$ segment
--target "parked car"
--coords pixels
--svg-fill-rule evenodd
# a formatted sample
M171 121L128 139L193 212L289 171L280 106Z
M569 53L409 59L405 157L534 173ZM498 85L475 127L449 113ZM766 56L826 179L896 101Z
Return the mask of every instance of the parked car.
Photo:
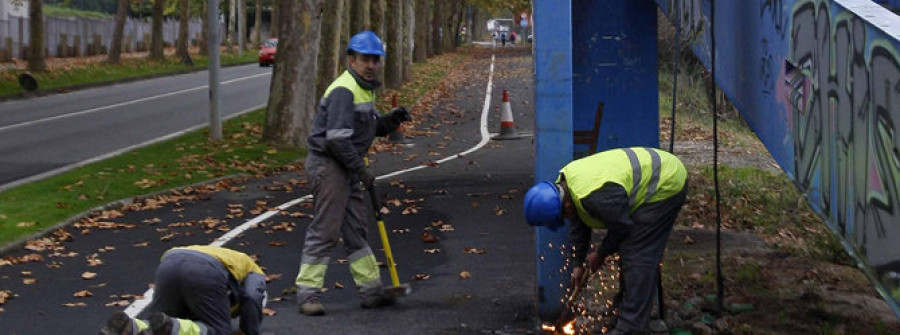
M259 66L262 67L269 66L274 64L276 51L278 42L278 38L271 38L260 46L260 50L258 54Z

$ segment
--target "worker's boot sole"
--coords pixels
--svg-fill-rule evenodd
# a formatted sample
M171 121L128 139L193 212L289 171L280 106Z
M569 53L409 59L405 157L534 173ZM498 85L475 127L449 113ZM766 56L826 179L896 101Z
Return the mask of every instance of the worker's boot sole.
M130 317L125 313L121 311L117 311L111 315L107 322L105 326L99 333L101 335L118 335L125 334L129 335L132 334L132 321Z
M300 304L300 312L305 315L310 316L320 316L325 314L324 305L318 302L308 302Z
M375 308L387 306L394 305L397 299L388 296L384 294L378 294L376 295L372 295L365 297L361 303L361 307L369 309L370 308Z

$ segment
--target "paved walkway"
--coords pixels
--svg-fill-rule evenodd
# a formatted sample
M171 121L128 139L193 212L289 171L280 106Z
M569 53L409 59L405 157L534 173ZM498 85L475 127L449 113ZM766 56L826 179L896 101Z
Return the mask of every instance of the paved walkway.
M487 110L488 131L498 132L501 90L508 89L519 132L530 135L533 116L532 60L527 48L516 50L503 49L494 61L493 92L485 109L485 93L491 66L491 57L477 57L457 69L466 79L415 128L428 131L412 139L416 146L385 151L372 156L375 175L386 175L424 164L428 167L378 180L376 188L383 200L399 200L408 204L386 205L391 212L385 218L402 283L411 283L414 292L394 306L376 310L360 309L347 265L336 262L328 269L324 299L327 315L311 318L299 314L291 287L298 268L303 238L311 210L309 205L300 203L259 222L224 245L254 255L273 280L268 284L269 306L276 314L264 319L263 331L274 334L524 334L537 332L533 230L523 222L521 199L533 179L533 146L531 137L513 141L489 141L480 149L437 165L429 163L475 148L481 139L482 111ZM87 236L74 227L67 230L74 238L62 244L65 250L35 252L45 260L0 268L0 290L10 290L18 296L1 307L0 328L9 334L95 334L110 313L125 307L107 304L146 292L160 254L172 246L209 243L272 207L309 195L302 173L289 171L264 178L228 181L225 190L162 204L159 208L128 211L104 220L135 227L109 230L92 229ZM374 223L370 229L370 240L380 261L384 258ZM437 243L422 242L423 232L438 237ZM89 290L94 296L76 299L74 292ZM23 270L37 282L23 285ZM86 270L97 274L93 280L81 279ZM22 250L5 256L23 256L34 251ZM89 266L93 258L103 260L102 266ZM66 303L81 303L85 306L63 307ZM384 282L389 283L388 271L382 270ZM471 276L462 280L463 271Z

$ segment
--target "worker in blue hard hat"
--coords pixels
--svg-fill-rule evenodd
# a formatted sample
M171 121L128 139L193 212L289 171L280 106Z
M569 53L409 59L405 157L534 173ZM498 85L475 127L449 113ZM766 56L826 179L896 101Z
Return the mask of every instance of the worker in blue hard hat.
M385 54L382 42L374 32L364 31L353 36L347 49L348 69L327 88L317 107L312 130L308 140L308 153L305 169L313 188L315 215L307 230L302 252L300 269L295 281L300 312L312 316L325 314L325 310L320 297L326 271L334 250L342 239L349 266L360 296L362 308L372 308L394 304L394 298L384 294L378 266L367 236L368 226L374 215L362 186L371 187L375 178L369 168L365 156L375 136L385 136L395 130L403 122L412 120L405 107L396 107L389 113L380 116L376 109L374 89L381 85L375 76Z
M555 183L539 182L526 193L524 204L526 218L529 224L537 226L559 227L568 219L570 224L568 236L572 247L572 286L580 285L587 273L598 271L608 256L618 252L622 263L623 295L612 334L640 333L647 329L658 282L658 265L663 256L664 249L675 220L686 198L687 174L684 165L677 157L665 151L651 148L634 147L608 150L571 162L562 168ZM599 247L593 248L591 242L592 229L608 229Z

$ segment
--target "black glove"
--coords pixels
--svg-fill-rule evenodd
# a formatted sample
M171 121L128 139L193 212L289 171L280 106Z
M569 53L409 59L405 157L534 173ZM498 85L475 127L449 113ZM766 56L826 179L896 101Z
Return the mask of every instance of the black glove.
M390 118L398 124L402 122L408 121L412 121L412 118L408 111L405 107L401 106L392 109L390 113Z
M363 183L366 188L370 188L372 187L374 183L375 177L368 168L363 167L356 172L356 174L359 180Z

